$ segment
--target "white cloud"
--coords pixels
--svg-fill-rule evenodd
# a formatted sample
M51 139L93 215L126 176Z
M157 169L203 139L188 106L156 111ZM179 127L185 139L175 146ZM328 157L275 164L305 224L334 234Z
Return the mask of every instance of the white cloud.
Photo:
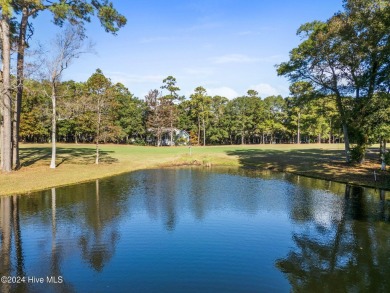
M237 34L243 36L250 35L257 35L258 33L259 32L247 31L242 31Z
M250 89L256 90L259 94L260 96L264 98L268 96L277 95L282 94L277 89L273 87L269 84L264 83L260 83L260 84L250 86Z
M217 57L216 57L212 59L214 63L218 64L235 63L245 63L258 62L259 60L258 58L254 58L241 54L229 54Z
M128 74L121 72L107 72L107 77L111 78L113 82L119 82L127 85L137 83L135 84L146 83L162 83L163 79L167 77L166 76L158 75L136 75Z
M282 55L273 55L269 56L261 58L260 59L261 62L265 62L278 63L282 62L286 60L288 60L288 56Z
M240 54L228 54L224 55L212 58L212 62L216 64L238 63L245 63L266 62L270 62L274 63L276 62L280 62L285 59L283 55L275 55L258 58L259 57L250 57L246 55Z
M184 69L184 72L189 75L194 76L200 76L200 77L212 75L214 73L214 69L212 68L204 67L206 68L188 68Z
M160 36L158 37L154 37L144 38L139 41L139 43L143 44L150 43L166 41L172 40L174 38L170 37L164 37Z
M220 87L216 88L206 88L206 90L209 96L215 96L217 95L225 97L229 99L233 99L237 97L238 97L239 94L233 89L228 87Z
M243 31L238 32L238 35L243 36L248 36L259 35L265 32L271 32L279 30L275 27L267 26L262 26L264 27L260 27L255 30L251 30Z
M222 24L217 22L205 22L203 23L198 24L188 27L182 28L178 31L183 32L187 32L185 33L197 31L208 30L218 28L222 26Z

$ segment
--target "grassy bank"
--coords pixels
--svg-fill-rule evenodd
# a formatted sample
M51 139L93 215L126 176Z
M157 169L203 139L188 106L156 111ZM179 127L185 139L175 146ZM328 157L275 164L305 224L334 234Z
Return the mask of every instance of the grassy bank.
M101 150L101 164L94 165L94 145L58 144L57 169L49 169L50 159L50 145L25 144L21 148L21 157L22 167L19 171L8 174L0 173L0 195L17 194L40 190L51 187L86 181L135 170L165 166L196 165L204 166L223 165L238 166L252 168L261 168L294 173L314 177L375 187L390 189L390 176L388 172L380 172L379 167L377 150L373 148L369 150L367 162L361 166L346 165L343 160L343 145L315 144L293 145L256 145L234 146L191 147L191 156L189 147L144 147L120 145L102 145ZM374 170L378 174L376 183L374 179Z

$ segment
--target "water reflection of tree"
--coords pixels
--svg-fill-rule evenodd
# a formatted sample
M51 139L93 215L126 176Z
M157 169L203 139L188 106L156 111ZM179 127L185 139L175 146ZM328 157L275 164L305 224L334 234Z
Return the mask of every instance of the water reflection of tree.
M389 292L390 286L390 268L389 264L390 258L390 244L389 240L390 232L390 224L383 222L383 213L388 214L382 208L387 205L381 200L378 207L378 202L370 202L364 194L362 188L346 186L344 203L341 207L343 211L341 219L334 220L331 227L325 227L318 223L314 223L313 213L306 218L304 232L294 233L293 239L297 247L284 258L277 261L276 266L287 275L293 290L297 292L333 291L338 292Z
M6 276L10 275L11 271L11 255L10 257L11 249L11 197L0 197L1 211L0 223L1 241L1 248L0 271L0 276ZM0 283L0 287L2 292L8 292L10 289L10 285L6 284Z
M117 222L126 211L126 205L123 204L127 197L129 191L133 186L133 181L126 176L118 177L106 182L91 195L91 183L57 189L53 189L29 196L0 197L0 276L16 276L35 275L39 271L48 276L63 276L63 264L66 254L74 252L74 245L63 245L69 243L69 230L81 235L78 238L83 258L93 269L100 271L111 258L115 252L115 246L119 237L117 230ZM43 261L31 258L31 263L38 262L40 267L33 267L26 271L25 266L26 250L32 249L31 242L22 235L21 219L25 220L25 229L30 229L31 218L35 223L40 222L40 226L45 227L47 243L38 244L43 246L42 257L46 256ZM22 283L12 287L7 284L0 284L0 292L16 291L20 292L37 291L38 285L26 285ZM63 284L52 285L51 289L55 292L73 292L72 286L65 277ZM44 255L44 248L49 248L48 254Z
M177 210L184 207L188 208L195 218L199 220L204 219L210 210L217 209L225 209L229 203L232 208L245 211L252 214L258 211L260 198L259 193L259 182L258 178L248 181L247 178L239 176L245 184L241 186L232 183L230 176L238 175L234 173L224 177L227 173L217 174L214 171L198 169L194 170L190 169L184 170L153 170L141 172L139 180L142 182L142 188L139 192L144 195L145 208L151 218L156 220L159 216L168 231L174 230L178 222L178 214Z
M280 198L273 196L272 193L275 189L273 180L275 176L270 172L261 175L265 177L258 178L260 174L243 170L229 169L213 169L157 170L152 170L140 172L138 180L142 183L142 187L138 192L144 195L145 210L152 219L156 219L160 218L167 230L174 230L178 222L179 213L176 211L184 207L189 209L189 210L197 220L203 220L209 212L217 210L223 210L229 208L250 214L255 214L261 209L270 209L277 207L284 210L284 205ZM249 174L252 178L245 177Z
M51 191L51 233L52 235L50 261L50 267L47 276L52 276L56 278L64 276L62 269L62 264L64 251L62 245L57 245L57 229L58 231L57 222L57 199L56 188L52 188ZM52 287L55 292L74 292L73 286L65 279L62 283L56 284Z
M152 218L156 218L160 210L160 212L162 219L167 230L172 231L174 230L177 223L176 206L176 196L178 192L176 189L178 186L179 179L177 177L178 173L170 170L153 170L144 172L142 178L145 197L145 205L149 214Z
M205 212L207 208L206 203L207 205L207 195L210 195L210 187L208 183L208 179L211 174L204 172L196 172L195 175L191 172L191 178L190 183L188 187L190 189L191 205L191 210L196 218L199 220L203 219L205 215ZM196 177L196 179L192 177Z
M0 197L0 231L1 247L0 270L0 276L24 276L24 258L23 254L19 212L19 196L13 196L11 197ZM11 287L9 284L0 284L0 291L5 292L9 291ZM24 291L26 286L23 284L15 284L17 290ZM14 257L12 257L12 244L14 247ZM15 263L11 263L13 259Z
M25 256L23 250L23 239L21 231L20 218L21 211L20 206L20 196L14 196L10 197L4 197L0 198L0 233L1 237L0 276L17 276L21 277L29 275L25 272ZM50 272L46 275L51 276L63 276L60 270L61 250L56 248L56 223L55 208L52 211L52 251L50 261ZM25 292L34 291L34 289L26 283L22 282L18 284L0 284L0 292ZM72 292L72 287L66 284L67 283L58 285L52 288L56 292ZM55 207L55 189L52 190L52 201Z
M110 189L106 186L103 190L104 193L102 197L99 180L96 180L95 198L90 197L86 210L86 223L88 228L83 230L83 232L79 239L79 245L81 249L82 258L89 263L92 268L100 272L108 261L111 259L115 252L115 247L119 237L116 225L114 223L117 216L121 214L122 209L120 205L121 201L117 201L106 192Z
M61 196L57 197L57 201L62 207L62 216L65 215L67 225L74 223L77 230L77 243L80 249L82 259L92 268L99 273L115 254L116 246L120 236L118 231L119 225L118 223L122 216L127 214L127 204L131 191L135 186L134 180L128 175L111 177L109 180L97 180L93 183L89 183L61 189Z

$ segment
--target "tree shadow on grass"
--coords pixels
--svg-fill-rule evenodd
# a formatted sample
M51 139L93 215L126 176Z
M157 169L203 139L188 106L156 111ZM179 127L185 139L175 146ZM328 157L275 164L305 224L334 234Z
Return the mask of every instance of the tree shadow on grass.
M64 163L79 164L86 165L95 163L96 150L92 148L63 148L59 147L57 150L57 167ZM21 166L24 167L30 166L40 161L49 161L51 157L51 147L30 147L21 149L20 159L21 161ZM108 151L100 150L99 153L100 154L99 163L111 164L119 161L115 158L111 157L110 155L114 151Z
M290 150L286 151L278 150L264 150L254 149L227 151L227 155L238 157L240 164L245 168L257 168L278 171L285 171L308 176L346 182L355 182L361 184L373 186L380 186L387 189L390 187L390 180L388 172L380 172L378 163L379 151L373 147L369 149L366 156L367 160L365 164L361 165L347 164L345 161L344 150L310 149ZM374 181L374 171L376 171L378 181Z
M307 169L311 169L315 166L325 165L330 163L337 164L343 164L343 151L339 150L306 149L304 150L291 150L287 151L277 150L247 149L243 150L227 151L227 154L233 156L237 156L241 165L244 167L256 167L261 168L283 170L287 168L298 169L303 171Z

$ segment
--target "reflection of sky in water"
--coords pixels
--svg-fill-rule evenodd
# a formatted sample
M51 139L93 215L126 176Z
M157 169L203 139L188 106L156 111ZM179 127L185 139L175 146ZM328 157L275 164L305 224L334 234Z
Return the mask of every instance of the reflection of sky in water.
M317 273L317 283L332 269L342 276L353 270L363 258L357 259L361 250L371 251L367 265L376 265L378 274L385 273L382 263L390 257L389 205L388 201L380 201L377 193L371 190L361 191L353 189L347 197L345 185L285 174L248 172L227 170L182 169L178 170L165 169L142 171L85 184L56 189L55 198L50 190L19 199L22 258L24 273L32 276L63 275L67 285L66 290L102 292L124 292L130 289L135 292L157 291L161 292L204 291L288 291L292 288L299 290L313 281L310 272ZM18 259L17 246L13 235L10 251L12 265L0 267L3 272L15 274ZM40 287L36 285L32 289L45 292L55 290L53 286ZM7 250L2 239L2 252ZM372 247L383 247L374 252ZM52 208L55 199L55 215ZM352 282L346 277L344 282Z
M319 225L325 228L330 229L333 224L338 222L342 219L343 213L343 197L335 197L332 193L316 190L315 189L312 193L314 203L313 207L314 211L314 221Z

